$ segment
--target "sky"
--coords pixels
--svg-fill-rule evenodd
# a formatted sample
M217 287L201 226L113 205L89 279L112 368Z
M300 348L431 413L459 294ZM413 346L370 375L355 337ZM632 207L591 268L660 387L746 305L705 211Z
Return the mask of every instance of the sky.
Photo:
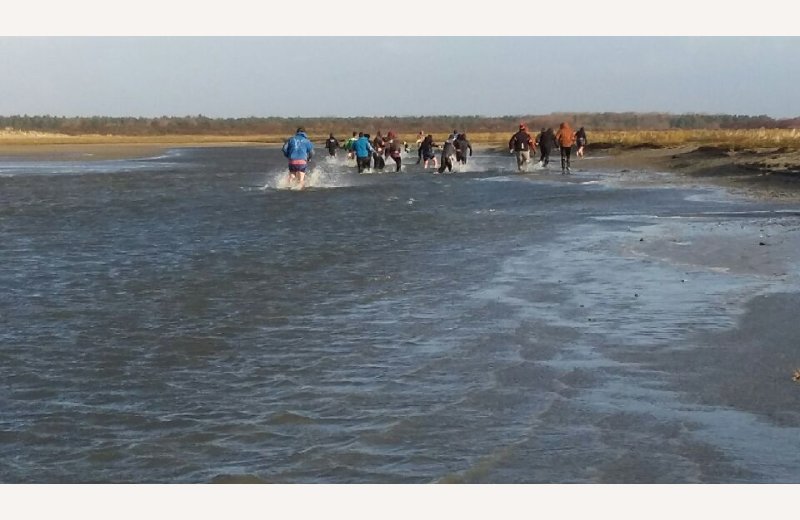
M0 23L0 53L6 73L0 83L0 115L109 116L147 117L201 115L209 117L334 117L464 115L493 116L583 112L649 112L762 115L778 118L800 117L800 31L786 29L776 35L751 31L753 27L784 27L770 0L720 23L720 8L700 8L703 2L670 1L668 10L658 5L614 0L601 5L569 2L570 9L545 9L543 3L509 3L494 11L488 3L476 17L458 19L450 7L407 0L386 11L336 9L331 2L261 3L261 7L240 0L190 7L182 2L125 2L111 17L107 2L52 3L46 22L38 15L42 2L31 0L14 24ZM83 5L92 16L80 16ZM687 21L707 20L696 27ZM650 23L640 21L648 10Z

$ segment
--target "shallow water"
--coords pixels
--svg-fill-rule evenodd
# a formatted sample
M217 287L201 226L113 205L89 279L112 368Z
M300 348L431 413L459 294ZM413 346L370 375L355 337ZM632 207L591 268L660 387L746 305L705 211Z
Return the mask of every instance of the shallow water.
M785 302L798 293L796 260L800 218L792 206L749 201L718 190L624 184L617 174L591 170L591 161L580 162L576 175L515 175L510 155L475 155L467 172L436 177L410 162L403 173L359 175L342 160L320 160L307 192L284 190L284 160L274 148L177 149L153 159L113 161L0 161L0 482L293 482L318 483L541 482L800 482L800 394L791 379L799 328ZM702 251L708 235L748 245L768 239L770 261L745 270L738 255L716 263L684 248ZM770 324L770 349L759 343L762 308L786 309L788 319Z

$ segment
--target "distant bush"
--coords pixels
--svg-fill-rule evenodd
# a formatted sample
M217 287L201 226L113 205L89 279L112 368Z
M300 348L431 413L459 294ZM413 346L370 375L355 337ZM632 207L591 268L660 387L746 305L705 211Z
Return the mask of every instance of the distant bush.
M210 118L202 115L152 118L92 116L86 117L31 116L27 115L0 116L0 127L10 131L34 131L70 135L113 135L136 136L197 135L235 136L240 135L289 135L299 126L304 126L310 134L327 136L331 131L338 137L347 137L354 131L362 131L374 134L379 130L384 134L390 130L413 136L420 132L445 135L454 129L472 134L492 134L515 131L520 122L526 123L531 132L537 132L541 128L556 127L564 120L576 128L583 126L589 131L616 131L710 130L787 129L800 128L800 118L778 120L765 116L646 113L606 113L554 113L546 115L525 115L494 117L470 116L453 116L399 117L393 116L337 118L323 117L311 118L259 117L235 118Z

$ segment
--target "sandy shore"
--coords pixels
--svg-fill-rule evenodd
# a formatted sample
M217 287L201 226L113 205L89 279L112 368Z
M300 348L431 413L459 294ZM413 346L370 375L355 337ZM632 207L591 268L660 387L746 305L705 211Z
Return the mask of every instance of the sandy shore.
M162 143L152 142L69 144L10 144L0 143L0 159L29 160L56 160L60 161L77 160L99 160L130 159L155 156L170 148L241 146L274 146L250 142L230 142L208 143L186 142L175 141Z

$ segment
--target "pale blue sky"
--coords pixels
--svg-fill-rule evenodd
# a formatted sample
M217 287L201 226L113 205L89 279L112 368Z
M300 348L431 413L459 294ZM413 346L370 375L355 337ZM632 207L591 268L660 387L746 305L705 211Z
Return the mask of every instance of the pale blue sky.
M398 36L392 37L348 36L227 36L79 37L5 36L0 38L4 72L0 87L0 115L113 116L177 116L202 114L210 117L440 115L499 115L544 114L561 111L715 113L800 117L800 36L772 37L509 36Z

